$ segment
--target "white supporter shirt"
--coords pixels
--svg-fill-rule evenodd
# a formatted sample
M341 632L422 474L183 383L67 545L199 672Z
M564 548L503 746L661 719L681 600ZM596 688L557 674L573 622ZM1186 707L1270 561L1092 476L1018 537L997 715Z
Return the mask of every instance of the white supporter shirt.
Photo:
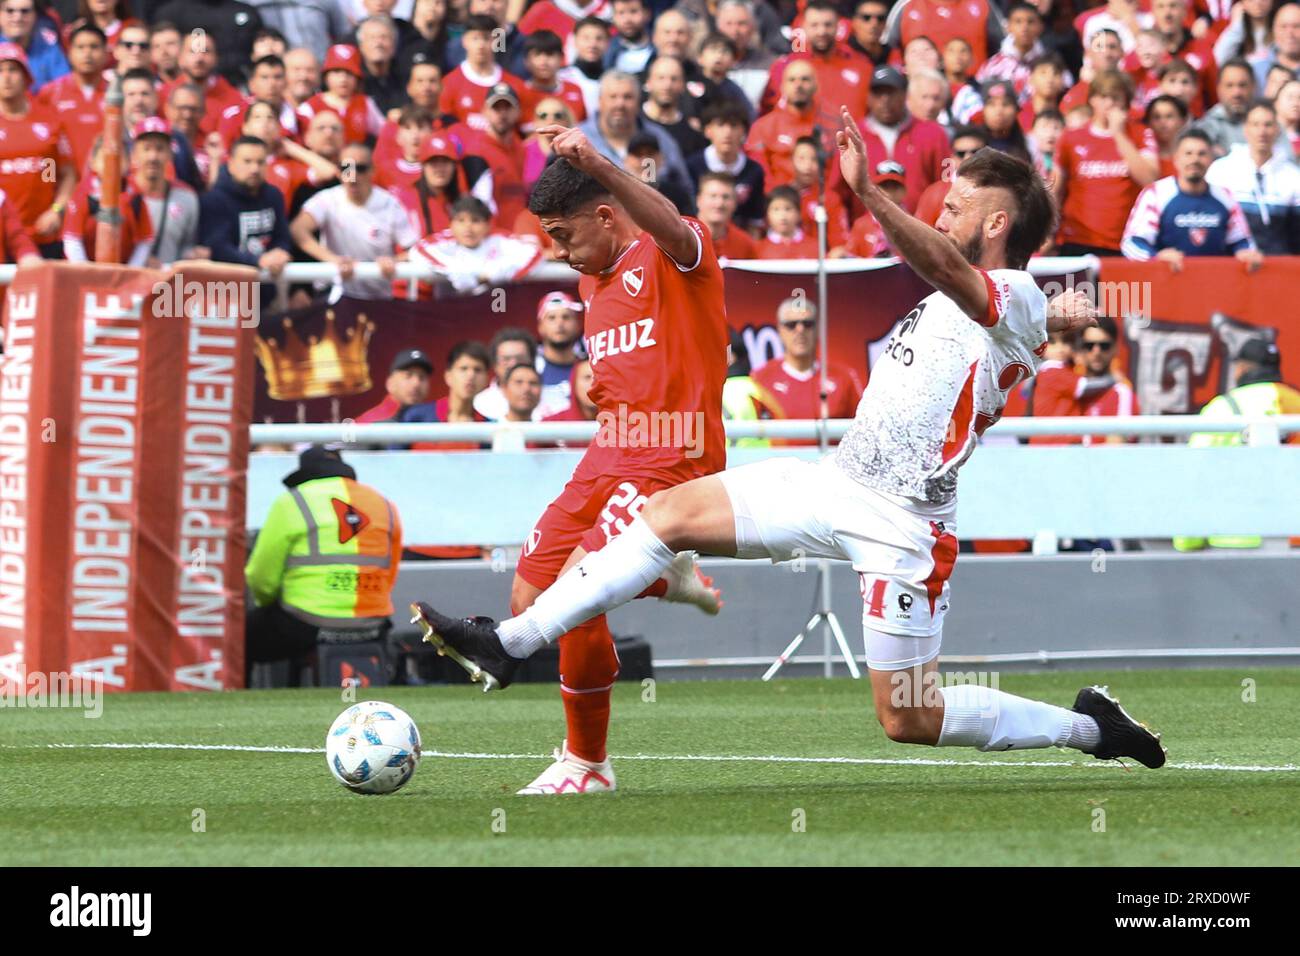
M392 257L399 248L409 247L418 241L419 236L405 208L395 196L385 189L373 188L364 206L357 206L348 199L345 186L340 185L317 192L302 207L318 224L321 241L330 251L358 262L371 262L382 256ZM343 294L354 298L383 300L392 298L392 284L389 279L354 279L336 283L331 292L331 302Z
M449 229L419 241L412 252L421 255L442 271L455 290L462 293L484 292L489 286L500 285L523 276L542 258L542 252L535 240L518 238L501 234L489 234L479 246L471 248L460 245L452 236Z
M957 469L972 452L978 435L1000 417L1010 391L1037 371L1047 339L1046 298L1027 271L1004 269L984 273L990 288L989 312L981 321L970 318L947 295L935 291L899 322L874 366L854 420L836 452L835 462L848 476L873 489L940 505L956 497Z

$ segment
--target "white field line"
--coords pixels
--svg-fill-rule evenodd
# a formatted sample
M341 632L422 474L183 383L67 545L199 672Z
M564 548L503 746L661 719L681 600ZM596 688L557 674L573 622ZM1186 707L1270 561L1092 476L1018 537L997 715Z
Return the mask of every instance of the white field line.
M784 764L828 764L890 766L1000 767L1018 768L1033 767L1067 768L1112 766L1108 761L1029 760L965 760L934 758L866 758L835 756L735 755L709 755L695 754L673 755L635 754L610 757L619 761L773 763ZM150 742L133 743L63 743L20 745L0 745L0 749L69 749L220 751L307 754L324 754L324 748L219 744L197 744ZM1240 765L1217 763L1183 762L1166 764L1167 769L1190 771L1244 772L1300 772L1300 765ZM548 755L536 754L424 751L425 758L474 760L546 760Z

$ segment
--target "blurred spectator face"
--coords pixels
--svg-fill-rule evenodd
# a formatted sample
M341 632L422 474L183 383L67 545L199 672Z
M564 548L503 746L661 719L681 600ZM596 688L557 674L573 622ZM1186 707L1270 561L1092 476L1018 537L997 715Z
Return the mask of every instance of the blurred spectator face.
M1290 81L1279 90L1276 100L1276 106L1280 122L1290 129L1295 129L1300 123L1300 81Z
M446 0L416 0L411 17L411 23L425 35L434 33L446 18L447 6Z
M995 137L1001 137L1006 135L1017 120L1018 107L1014 101L1000 96L989 97L984 106L983 111L984 123Z
M625 171L638 178L643 182L653 184L657 178L657 173L661 160L661 156L657 150L643 148L635 151L630 151L624 158L623 164Z
M498 382L503 382L508 371L518 365L528 365L532 361L528 343L516 340L507 340L499 343L495 353L493 373L495 378Z
M1115 69L1123 56L1122 46L1118 38L1112 32L1100 32L1093 36L1093 41L1089 44L1088 59L1094 70L1099 71Z
M719 10L716 19L717 30L734 43L742 58L752 47L755 34L755 24L751 13L742 6L728 6Z
M332 161L336 161L340 155L344 141L342 119L332 111L321 111L313 116L304 135L304 144L312 151Z
M403 407L427 402L430 384L430 375L422 366L413 365L407 368L395 370L388 375L386 382L387 395Z
M284 58L286 70L288 92L295 102L301 103L317 93L320 88L320 65L313 53L305 48L296 48L287 52Z
M815 183L818 178L817 150L812 144L806 143L796 144L791 158L794 174L794 180L793 185L799 190Z
M351 199L362 204L369 195L373 181L373 168L371 150L362 143L345 145L341 155L344 187Z
M1067 112L1065 117L1067 130L1087 127L1091 122L1093 114L1092 107L1089 105L1080 104Z
M181 71L193 80L199 82L204 81L211 75L217 63L217 55L216 46L209 35L196 32L183 38L179 60Z
M1205 174L1214 158L1210 147L1200 139L1188 138L1181 141L1176 147L1173 159L1174 167L1180 183L1199 185L1205 181Z
M540 402L541 394L541 377L534 367L527 364L519 364L508 370L502 389L512 419L518 421L530 420L534 411Z
M605 129L612 131L617 135L629 135L636 129L636 120L639 109L639 99L636 81L611 79L601 83L598 104L599 121Z
M516 129L519 119L519 106L505 99L498 99L489 106L485 112L492 132L501 138L506 138Z
M35 29L37 18L34 0L6 0L0 7L0 30L5 37L26 47Z
M867 0L856 5L851 25L852 31L859 44L866 46L872 46L880 42L888 12L888 6L881 0Z
M727 44L719 43L713 43L701 49L698 59L699 64L703 72L708 76L716 80L721 80L735 64L735 58L731 48Z
M12 102L16 99L24 97L28 86L27 75L18 62L10 61L0 62L0 99Z
M273 55L283 58L287 50L287 44L282 40L272 36L263 36L256 39L251 47L250 62L255 62L264 57Z
M1012 13L1007 22L1007 30L1017 48L1023 51L1031 49L1041 36L1043 32L1043 24L1041 18L1028 10L1018 9Z
M1035 146L1040 154L1049 157L1055 154L1058 143L1065 127L1062 121L1052 118L1040 118L1035 121L1031 130Z
M675 56L683 59L687 56L690 40L690 32L688 23L684 16L673 9L659 15L655 23L652 43L658 53Z
M1112 110L1119 109L1127 110L1129 102L1113 95L1091 92L1089 98L1089 104L1092 110L1094 124L1105 124L1105 118Z
M114 59L120 72L124 72L129 69L142 68L147 69L151 68L150 38L147 30L139 26L130 26L123 28L113 49Z
M868 109L872 118L886 126L893 126L898 124L903 118L905 110L906 92L889 87L873 87L869 93Z
M490 33L480 30L468 30L462 36L461 42L466 54L466 59L480 72L485 72L493 60L492 39Z
M1053 63L1045 61L1037 65L1031 72L1028 83L1031 93L1048 100L1057 100L1064 91L1064 77L1062 71Z
M357 31L358 47L365 64L385 64L391 61L396 51L396 37L385 25L377 21L364 21Z
M552 349L562 351L571 349L577 341L581 333L582 324L580 314L572 310L559 306L553 306L545 311L539 320L538 327L539 337L544 344Z
M698 192L697 197L698 215L701 221L712 230L718 230L730 223L734 215L737 204L734 186L714 180L703 182Z
M405 91L413 104L432 110L436 109L442 86L441 71L437 65L425 63L412 66Z
M103 42L98 37L88 33L81 33L74 37L67 51L67 59L73 71L83 76L103 71L107 58L107 52Z
M981 138L974 136L960 136L955 139L952 145L953 155L958 163L985 146L986 144Z
M255 68L248 82L249 94L255 98L265 100L278 105L283 103L287 83L285 70L281 67L272 63L263 63Z
M811 104L817 89L815 73L811 64L806 61L793 61L786 66L782 75L781 84L782 96L790 106L801 112Z
M607 31L592 25L587 25L576 31L574 35L575 52L578 59L589 63L602 61L611 40Z
M1047 346L1043 354L1044 360L1062 362L1069 366L1073 361L1073 350L1067 333L1061 332L1049 332Z
M491 227L487 220L462 211L452 218L450 226L453 237L458 244L469 249L474 249L480 246L489 233Z
M1274 44L1279 52L1292 60L1300 56L1300 7L1295 4L1288 4L1279 8L1276 15L1273 28L1274 36Z
M1249 146L1253 151L1262 154L1270 154L1279 135L1280 129L1274 110L1261 106L1250 109L1244 127L1244 135Z
M1160 64L1165 52L1162 39L1159 34L1153 31L1142 31L1137 36L1135 46L1135 55L1140 66L1147 70L1153 70Z
M250 192L256 192L265 182L265 174L268 155L266 148L252 144L244 144L236 147L231 153L227 162L227 168L233 180Z
M649 20L649 12L640 0L614 0L612 22L615 29L622 38L634 43L640 43L644 40Z
M444 374L444 381L452 397L463 403L471 401L487 384L487 369L481 361L469 355L462 355L456 361Z
M426 121L420 121L408 122L399 126L396 136L398 145L401 150L407 162L417 160L421 144L432 134L432 125Z
M662 108L676 109L685 90L685 80L682 66L674 59L659 57L653 62L648 75L646 84L647 92L656 105Z
M804 306L791 305L782 308L778 315L778 330L784 349L785 356L799 362L810 360L814 356L817 346L817 324L812 310Z
M766 215L768 228L779 236L787 238L794 236L800 224L800 212L797 205L784 199L778 199L769 204Z
M137 138L132 144L130 160L132 168L138 171L147 182L159 182L164 178L167 164L171 158L170 139L154 134Z
M356 76L347 70L339 69L332 69L324 73L323 80L325 90L340 100L349 100L357 91L359 81Z
M1186 14L1186 0L1154 0L1151 7L1154 23L1154 28L1164 35L1171 37L1177 37L1181 35Z
M906 186L893 180L889 180L879 184L878 188L895 204L900 207L904 206L906 198Z
M722 157L734 159L743 145L746 133L743 124L713 120L706 125L704 132L706 137Z
M1267 71L1265 86L1262 98L1271 101L1275 100L1278 93L1285 84L1293 79L1295 75L1291 70L1280 64L1275 64Z
M1254 93L1254 76L1252 70L1239 66L1224 68L1220 75L1217 89L1219 101L1224 104L1227 112L1237 118L1243 114Z
M241 131L246 135L253 136L265 142L274 154L282 138L279 120L273 108L263 102L256 102L246 112Z
M906 104L909 112L920 119L936 121L946 105L948 92L946 82L930 76L922 75L911 79L908 86Z
M575 364L572 380L574 397L578 406L588 418L594 418L598 407L589 399L589 392L594 383L594 373L589 360L583 360Z
M917 37L908 43L904 49L903 57L904 61L904 74L911 74L923 69L940 69L940 58L937 48L932 41L924 37Z
M836 12L818 9L814 9L806 12L804 17L803 28L808 43L812 51L823 55L829 51L834 44L839 18Z
M154 71L162 75L173 75L178 68L181 45L181 33L176 30L165 30L153 34L149 41L149 55Z
M536 125L546 125L555 123L568 127L574 126L574 120L571 110L561 99L549 97L537 103L532 119Z
M946 75L953 77L968 77L972 62L973 53L969 43L962 38L954 38L946 44L943 53L943 69Z
M543 87L553 87L558 70L564 65L564 58L562 53L543 51L533 51L526 54L525 60L527 72L536 83Z
M1159 93L1173 96L1190 106L1197 91L1197 84L1195 76L1191 73L1179 70L1167 73L1159 83Z
M1080 335L1076 361L1084 366L1088 375L1093 376L1105 375L1110 370L1116 344L1110 335L1101 328L1092 327L1084 329Z
M166 105L166 117L174 129L180 132L193 143L198 135L199 121L203 112L203 101L197 93L183 89L176 89L171 94ZM127 91L137 86L136 81L123 85L124 101L124 109L130 116L131 93ZM156 95L151 88L148 94L156 106ZM144 98L142 90L138 101L144 109ZM143 115L154 115L150 112ZM140 86L146 85L141 81Z
M443 157L436 157L424 163L422 168L426 184L435 190L442 190L447 188L455 175L456 165L453 160Z
M1175 107L1167 103L1161 103L1152 107L1150 114L1150 127L1158 143L1162 145L1170 145L1184 124L1183 118Z

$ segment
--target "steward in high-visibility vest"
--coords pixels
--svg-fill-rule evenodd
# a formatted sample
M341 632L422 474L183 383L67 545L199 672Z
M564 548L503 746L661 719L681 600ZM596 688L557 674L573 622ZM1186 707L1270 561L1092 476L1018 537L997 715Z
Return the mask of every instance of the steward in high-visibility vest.
M1300 414L1300 392L1281 381L1280 354L1276 345L1261 337L1246 341L1236 360L1238 385L1204 405L1201 414L1208 417L1240 417L1251 419L1283 414ZM1199 537L1175 537L1172 544L1179 551L1200 550L1208 546L1219 548L1258 548L1261 544L1261 537L1246 535L1211 535L1208 539ZM1189 447L1222 447L1242 444L1242 435L1240 431L1228 433L1198 432L1189 437Z
M387 632L393 612L391 593L397 576L402 548L400 520L395 506L379 492L357 481L354 469L343 461L336 447L317 444L300 455L299 469L283 479L288 491L275 500L260 531L244 572L256 606L248 616L246 654L249 664L291 658L310 650L324 631L359 640L376 638Z
M750 376L751 366L743 336L736 329L730 329L728 352L729 366L723 389L723 420L746 421L757 421L760 417L760 410L765 413L762 417L770 417L770 410L775 404L771 399L769 393ZM767 448L771 443L769 439L752 438L729 438L728 445L734 447Z

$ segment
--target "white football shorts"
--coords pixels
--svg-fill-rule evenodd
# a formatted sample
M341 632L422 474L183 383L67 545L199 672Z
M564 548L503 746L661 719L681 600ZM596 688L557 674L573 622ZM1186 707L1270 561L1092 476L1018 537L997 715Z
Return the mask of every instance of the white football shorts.
M935 505L870 489L839 471L830 455L817 462L782 456L718 473L730 497L735 519L738 558L769 558L775 563L807 558L845 559L858 571L864 604L863 621L868 667L877 670L898 670L926 663L939 654L943 620L950 604L948 579L957 555L955 502Z

